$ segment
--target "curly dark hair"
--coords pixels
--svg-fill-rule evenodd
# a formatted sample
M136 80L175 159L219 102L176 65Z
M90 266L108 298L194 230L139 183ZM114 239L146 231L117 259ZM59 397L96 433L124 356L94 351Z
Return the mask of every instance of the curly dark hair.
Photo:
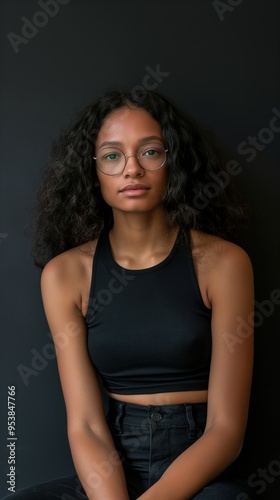
M109 229L113 223L112 210L103 200L99 188L95 186L97 178L94 159L96 138L103 123L109 113L124 106L143 108L161 125L163 141L168 150L167 166L168 170L168 183L164 199L164 205L168 222L180 229L181 240L189 242L189 232L192 228L233 241L234 230L244 221L244 212L236 197L227 173L223 169L219 153L207 134L195 120L178 109L171 100L154 91L136 88L131 91L119 90L107 92L95 102L85 107L76 119L53 143L51 157L44 172L41 186L38 193L35 216L34 261L36 265L42 268L53 257L69 249L99 237L102 232Z

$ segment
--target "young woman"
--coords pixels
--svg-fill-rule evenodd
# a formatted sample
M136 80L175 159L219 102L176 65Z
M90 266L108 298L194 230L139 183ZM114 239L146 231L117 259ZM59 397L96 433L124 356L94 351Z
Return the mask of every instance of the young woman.
M42 292L44 307L55 345L60 376L67 412L69 442L77 475L13 493L13 499L36 499L71 498L97 500L225 500L248 499L245 486L234 475L230 466L240 453L246 428L253 362L253 335L247 320L253 309L253 279L251 263L246 253L230 240L242 217L242 212L224 178L218 157L205 136L193 121L176 108L170 101L157 93L138 90L109 92L84 110L72 126L64 132L54 146L52 158L41 189L37 222L36 263L42 267ZM104 417L101 384L108 396L108 414Z

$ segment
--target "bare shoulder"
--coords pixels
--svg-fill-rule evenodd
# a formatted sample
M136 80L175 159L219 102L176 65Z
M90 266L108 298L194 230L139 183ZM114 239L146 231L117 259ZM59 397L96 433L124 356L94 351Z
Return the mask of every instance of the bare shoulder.
M197 231L191 231L191 241L193 261L201 293L205 304L208 308L212 308L216 297L219 302L221 302L221 296L225 296L229 294L229 289L238 291L246 289L252 291L253 285L253 271L250 259L246 251L239 246L216 236Z
M76 277L81 273L82 273L88 261L92 261L96 246L96 240L81 245L73 248L62 253L53 258L47 263L42 272L42 279L49 280L47 279L62 281L70 279L74 276Z
M41 288L43 294L51 294L60 291L77 305L83 311L86 307L86 303L88 299L92 271L93 259L96 247L97 239L73 248L58 255L49 261L43 269L41 279Z
M245 268L243 267L253 268L248 254L243 248L236 244L216 236L198 231L192 230L191 234L192 252L193 257L197 265L201 270L203 272L217 272L235 269L238 267Z

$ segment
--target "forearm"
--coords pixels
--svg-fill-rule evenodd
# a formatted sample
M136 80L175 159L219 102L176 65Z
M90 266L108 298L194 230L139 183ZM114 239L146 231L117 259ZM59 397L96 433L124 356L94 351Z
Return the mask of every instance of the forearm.
M121 461L116 450L112 439L110 435L106 435L101 437L90 430L80 430L69 435L69 441L74 463L77 473L89 500L129 500L124 473Z
M238 456L241 446L240 441L236 436L217 426L209 430L190 447L177 458L167 469L158 482L137 499L140 500L168 500L185 500L190 499L206 485L214 479Z

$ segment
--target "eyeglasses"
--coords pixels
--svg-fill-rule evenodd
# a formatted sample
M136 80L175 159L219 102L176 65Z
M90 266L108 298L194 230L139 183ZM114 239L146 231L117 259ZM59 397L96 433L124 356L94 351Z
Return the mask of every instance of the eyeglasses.
M92 158L96 160L97 168L105 174L113 176L122 173L126 166L129 156L136 156L140 166L146 170L153 171L159 169L165 165L166 161L166 154L168 150L161 145L156 143L150 143L142 146L137 153L132 153L126 154L118 148L107 146L100 149L97 153L96 157Z

